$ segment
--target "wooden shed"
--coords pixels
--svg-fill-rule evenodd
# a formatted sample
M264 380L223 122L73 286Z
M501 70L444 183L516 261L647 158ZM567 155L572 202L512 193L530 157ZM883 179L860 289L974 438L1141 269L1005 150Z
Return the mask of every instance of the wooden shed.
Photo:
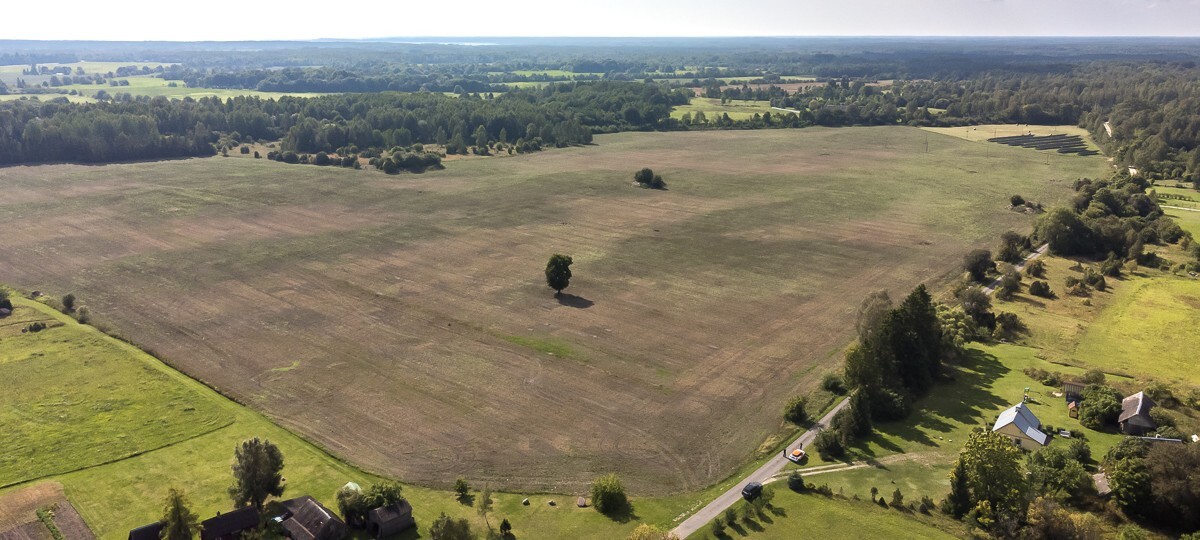
M368 514L368 531L377 539L388 538L415 526L415 521L412 515L412 506L408 501L403 499L396 504L372 509Z

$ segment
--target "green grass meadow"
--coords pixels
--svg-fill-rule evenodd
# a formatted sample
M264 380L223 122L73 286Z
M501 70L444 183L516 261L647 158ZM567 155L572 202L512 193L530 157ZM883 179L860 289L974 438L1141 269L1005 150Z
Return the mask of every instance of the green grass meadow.
M935 513L927 516L907 510L884 509L868 500L840 500L813 494L794 493L779 481L771 509L750 523L739 521L733 526L726 528L725 537L734 539L775 540L842 538L876 538L947 539L963 537L965 530L961 524ZM715 538L707 526L688 538L697 539Z
M750 101L732 100L722 104L720 99L712 98L694 97L689 104L674 107L671 113L672 118L681 119L685 113L691 113L693 117L699 112L704 112L710 123L723 114L728 114L732 120L744 120L752 118L754 114L762 114L768 112L775 114L783 113L780 111L772 111L769 101Z

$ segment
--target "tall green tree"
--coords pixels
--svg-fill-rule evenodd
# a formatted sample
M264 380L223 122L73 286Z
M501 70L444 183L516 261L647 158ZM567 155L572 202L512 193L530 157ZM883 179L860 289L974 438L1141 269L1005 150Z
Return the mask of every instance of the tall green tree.
M955 467L950 474L950 491L944 502L944 511L960 520L973 506L968 475L964 461L961 457L955 462Z
M573 261L570 256L558 254L553 254L547 263L545 271L546 281L549 287L556 290L556 295L560 294L562 290L568 287L570 279L572 275L570 268Z
M164 526L160 536L164 540L190 540L198 535L200 529L198 515L191 510L188 501L184 492L173 487L168 490L164 506L164 512L162 520Z
M1023 516L1026 504L1024 493L1026 483L1021 464L1022 456L1021 452L1008 438L983 428L977 428L969 436L966 444L959 458L966 473L974 504L988 502L997 516L1018 517Z
M591 489L592 503L599 512L610 516L623 511L627 509L629 504L623 485L617 475L611 473L597 478L593 481Z
M240 444L235 450L234 462L232 468L234 483L228 490L236 508L250 504L261 512L266 499L271 496L281 496L285 488L282 474L284 459L278 447L269 441L255 437Z

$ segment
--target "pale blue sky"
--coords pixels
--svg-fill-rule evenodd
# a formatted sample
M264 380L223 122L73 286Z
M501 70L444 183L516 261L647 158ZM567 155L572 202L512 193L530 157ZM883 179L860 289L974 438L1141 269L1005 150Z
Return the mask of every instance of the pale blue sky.
M5 25L0 39L207 40L243 40L388 37L393 36L784 36L870 35L1061 36L1200 36L1200 0L638 0L576 1L560 0L356 0L342 3L310 0L279 2L194 2L151 0L54 0L53 16L21 16L21 24Z

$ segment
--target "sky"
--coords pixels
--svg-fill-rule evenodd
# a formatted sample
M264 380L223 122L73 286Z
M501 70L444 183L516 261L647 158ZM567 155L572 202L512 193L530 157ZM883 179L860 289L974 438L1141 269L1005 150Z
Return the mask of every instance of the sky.
M1200 36L1200 0L606 0L602 1L534 0L356 0L342 4L325 0L292 0L288 2L192 2L153 0L55 0L53 17L25 17L21 24L2 25L0 39L151 40L280 40L334 38L356 39L407 36L615 36Z

